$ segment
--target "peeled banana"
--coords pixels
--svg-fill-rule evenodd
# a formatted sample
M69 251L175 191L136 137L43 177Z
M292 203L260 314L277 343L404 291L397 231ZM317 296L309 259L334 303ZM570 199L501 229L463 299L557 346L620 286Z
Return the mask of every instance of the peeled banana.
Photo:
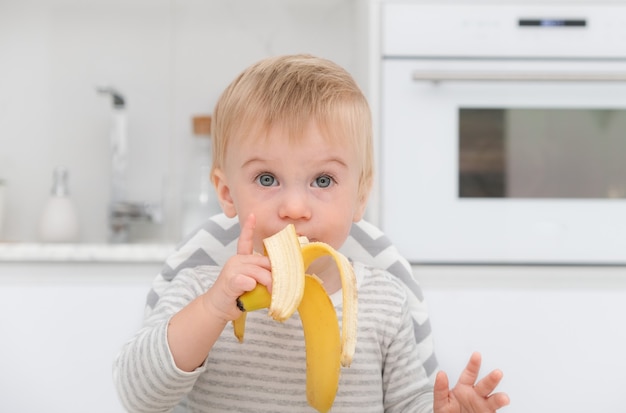
M272 275L272 289L269 314L272 318L278 321L285 321L296 311L304 293L305 283L305 267L298 237L294 225L288 225L281 231L263 240L265 251L270 260Z
M284 321L293 315L304 294L305 276L305 269L300 248L300 241L293 225L288 225L281 231L263 240L265 252L270 260L272 275L272 294L270 294L265 286L257 284L256 288L243 294L236 302L242 313L238 319L233 321L234 334L242 343L245 328L246 316L246 311L253 311L269 307L269 316L278 321Z
M256 288L240 296L236 302L243 313L233 324L236 337L242 342L245 328L246 312L269 307L269 315L279 321L285 321L297 309L301 318L304 334L307 364L307 399L309 404L321 413L327 412L333 404L338 387L341 366L348 367L352 360L356 345L357 297L356 280L353 269L346 257L339 253L326 243L318 242L308 243L307 239L298 238L294 227L290 224L278 233L264 240L265 251L269 258L272 270L272 295L265 286L258 284ZM343 303L341 336L335 309L319 278L313 275L305 275L305 271L315 259L329 254L335 261L341 277Z

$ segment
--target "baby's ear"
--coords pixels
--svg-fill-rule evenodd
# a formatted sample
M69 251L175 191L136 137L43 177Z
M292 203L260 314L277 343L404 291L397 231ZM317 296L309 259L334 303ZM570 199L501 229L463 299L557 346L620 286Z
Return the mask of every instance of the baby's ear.
M212 172L211 178L216 191L216 194L221 207L224 213L227 217L232 218L236 216L236 211L230 192L230 188L225 177L224 173L221 169L217 168Z
M365 195L360 195L356 205L353 217L353 222L357 222L361 220L364 216L367 205L368 198L367 194L363 194Z

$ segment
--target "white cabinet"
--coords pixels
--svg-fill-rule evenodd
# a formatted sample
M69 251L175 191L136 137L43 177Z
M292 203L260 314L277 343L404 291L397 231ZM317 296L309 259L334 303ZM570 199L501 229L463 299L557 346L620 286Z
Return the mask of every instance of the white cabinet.
M145 298L152 281L161 268L161 263L88 263L84 262L40 263L0 262L0 387L2 391L2 411L29 413L49 412L112 413L124 411L117 397L112 380L112 362L121 345L131 337L140 326Z
M626 310L626 267L461 266L421 266L414 269L422 285L429 310L436 354L441 368L447 372L453 384L473 351L480 351L484 357L481 375L498 367L505 373L500 389L509 394L512 404L502 411L508 413L538 413L559 412L578 413L623 411L623 387L626 382L626 331L623 327Z

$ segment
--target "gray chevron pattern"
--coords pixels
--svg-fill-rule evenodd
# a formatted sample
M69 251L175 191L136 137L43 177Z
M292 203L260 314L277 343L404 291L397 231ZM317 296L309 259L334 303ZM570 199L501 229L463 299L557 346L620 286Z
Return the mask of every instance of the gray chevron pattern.
M415 336L423 363L429 377L433 378L438 366L434 351L430 323L426 306L421 288L413 274L409 263L399 253L391 241L375 226L365 221L361 221L352 225L350 235L340 251L350 259L385 270L397 277L407 286L414 325ZM219 213L205 222L180 243L173 254L168 257L162 270L157 276L147 297L146 314L150 312L159 299L160 294L179 271L201 265L223 265L229 257L236 253L236 245L240 230L237 219L230 219Z

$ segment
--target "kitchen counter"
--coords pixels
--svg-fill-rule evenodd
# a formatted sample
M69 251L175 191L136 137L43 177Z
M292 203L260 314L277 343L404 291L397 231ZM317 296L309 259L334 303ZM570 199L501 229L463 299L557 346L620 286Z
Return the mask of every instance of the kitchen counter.
M66 244L36 243L0 243L0 263L5 262L55 262L98 263L162 263L167 256L175 250L175 244L158 244L154 243L130 244Z

